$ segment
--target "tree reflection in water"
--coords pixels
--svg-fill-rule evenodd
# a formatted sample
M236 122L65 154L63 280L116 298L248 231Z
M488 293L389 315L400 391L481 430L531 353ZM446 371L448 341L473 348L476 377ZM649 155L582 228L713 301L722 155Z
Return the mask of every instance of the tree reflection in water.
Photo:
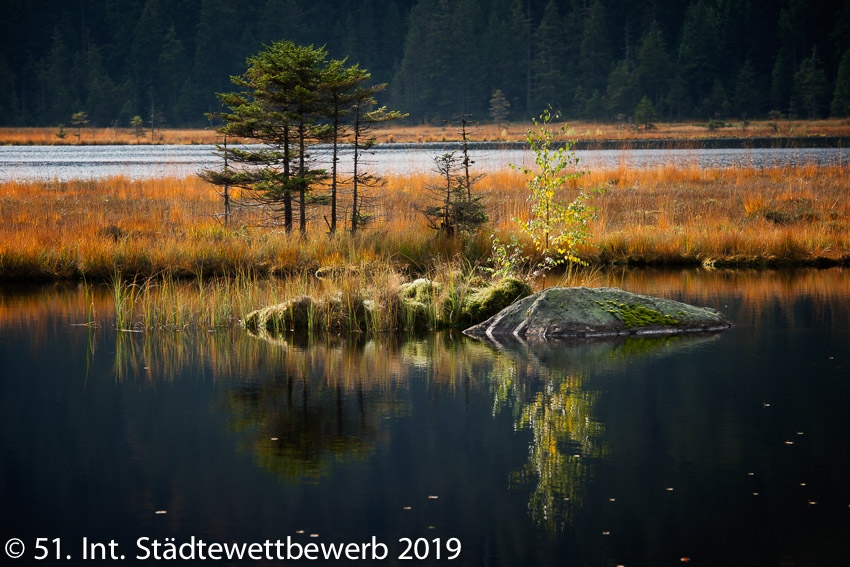
M528 510L535 522L554 533L571 524L593 473L594 463L605 456L604 426L593 417L600 393L591 386L590 376L600 368L668 347L698 343L711 338L648 338L598 342L491 343L478 341L450 333L431 333L421 336L396 335L339 337L294 335L253 337L240 331L208 333L118 334L114 376L119 380L133 379L151 384L180 375L183 367L201 368L201 378L224 382L219 410L227 412L230 427L243 437L241 448L252 455L257 465L290 482L318 482L338 467L371 457L379 445L388 443L393 432L392 420L411 417L411 408L417 401L410 391L414 383L426 389L432 399L466 393L475 388L494 397L493 415L510 411L515 429L531 431L527 463L512 474L511 486L530 491Z

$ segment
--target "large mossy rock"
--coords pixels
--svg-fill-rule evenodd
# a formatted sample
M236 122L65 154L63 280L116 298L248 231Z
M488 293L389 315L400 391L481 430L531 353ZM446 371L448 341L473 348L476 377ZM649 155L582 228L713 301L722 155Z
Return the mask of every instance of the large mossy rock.
M543 338L556 337L607 337L621 335L656 335L727 330L733 324L715 309L701 308L671 300L631 293L615 288L561 288L555 287L534 294L518 301L481 323L468 328L465 333L474 336L507 336Z

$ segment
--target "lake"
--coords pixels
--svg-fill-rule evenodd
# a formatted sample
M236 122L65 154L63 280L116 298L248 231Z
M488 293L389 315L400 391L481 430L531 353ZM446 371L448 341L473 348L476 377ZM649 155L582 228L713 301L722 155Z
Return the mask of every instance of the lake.
M291 539L291 551L310 544L384 542L388 558L363 564L398 565L407 545L428 564L487 565L680 565L685 559L697 565L846 565L850 550L850 411L850 279L846 270L733 271L693 269L682 271L613 271L600 274L598 282L718 308L737 324L730 332L698 337L606 341L492 344L449 333L371 337L285 336L274 339L254 337L239 329L149 333L116 333L106 289L87 297L78 284L0 288L0 437L3 458L0 476L4 541L20 537L32 559L37 538L47 538L47 553L82 558L82 541L109 543L129 560L152 552L152 542L248 543ZM97 327L78 325L92 318Z
M120 175L133 178L182 177L194 175L201 169L218 167L221 162L213 153L213 146L196 145L117 145L113 146L0 146L0 180L42 180L97 179ZM593 170L624 167L637 168L653 168L667 166L705 168L751 167L760 168L811 165L841 165L850 161L850 148L759 148L753 149L687 149L585 150L576 152L582 168ZM398 147L380 146L371 154L364 156L364 165L367 170L380 175L434 172L434 159L455 146L439 143ZM507 168L509 164L533 165L534 155L527 151L512 149L483 149L471 151L471 156L479 173ZM330 158L327 149L315 149L315 157L320 163L329 164ZM341 163L344 172L349 168L350 152L343 152Z

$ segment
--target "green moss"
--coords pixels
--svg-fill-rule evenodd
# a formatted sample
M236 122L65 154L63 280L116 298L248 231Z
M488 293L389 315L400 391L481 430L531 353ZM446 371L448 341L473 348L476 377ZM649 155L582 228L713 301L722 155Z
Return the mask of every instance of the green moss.
M624 303L618 303L612 300L607 300L604 302L595 302L600 306L606 308L607 312L615 316L624 322L627 327L631 328L636 327L659 326L677 326L681 324L681 321L639 304L635 305L627 305Z
M467 326L481 322L494 315L518 299L530 295L531 289L527 284L515 278L506 278L497 283L477 290L465 297L462 306L462 324Z
M440 295L442 287L439 283L424 278L420 278L411 282L403 284L399 287L399 296L403 299L410 300L424 304L430 304Z

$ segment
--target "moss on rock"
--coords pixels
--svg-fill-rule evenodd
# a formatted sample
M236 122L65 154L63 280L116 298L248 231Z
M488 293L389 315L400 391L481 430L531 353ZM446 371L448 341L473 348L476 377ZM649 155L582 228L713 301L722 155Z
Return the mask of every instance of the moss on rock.
M442 286L438 283L428 279L420 278L410 282L399 285L399 296L403 299L409 300L423 304L428 304L436 301L442 290Z
M496 283L476 290L464 297L462 306L461 325L472 325L483 321L499 312L517 300L530 295L532 289L524 282L515 278L506 278Z
M697 307L671 300L626 292L616 288L550 288L519 301L485 321L466 330L467 334L481 336L512 335L520 337L599 337L634 334L645 335L724 330L731 327L731 322L714 309Z

